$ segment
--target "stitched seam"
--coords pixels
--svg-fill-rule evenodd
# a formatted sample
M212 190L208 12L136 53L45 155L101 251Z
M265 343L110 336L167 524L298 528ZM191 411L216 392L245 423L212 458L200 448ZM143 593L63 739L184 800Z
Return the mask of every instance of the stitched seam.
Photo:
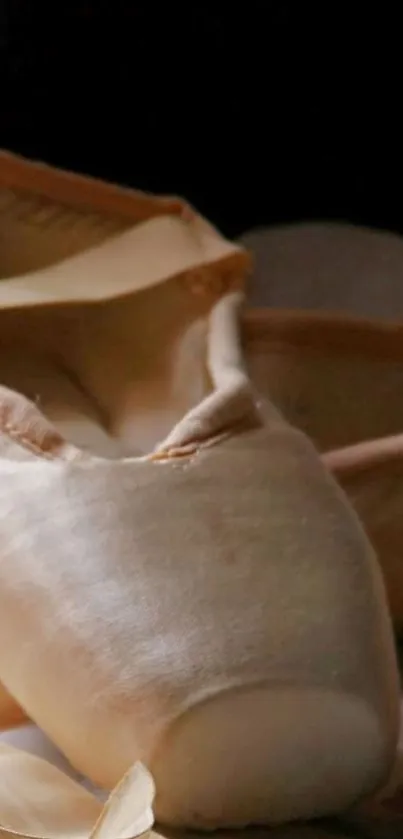
M146 458L154 463L180 462L185 466L193 462L203 449L215 447L218 444L243 432L258 428L263 422L259 418L245 417L229 426L225 426L205 438L196 438L186 443L165 450L160 448Z
M28 437L20 432L21 431L7 422L0 426L0 433L2 433L31 453L43 459L53 461L57 458L49 452L45 451L42 447L35 443Z

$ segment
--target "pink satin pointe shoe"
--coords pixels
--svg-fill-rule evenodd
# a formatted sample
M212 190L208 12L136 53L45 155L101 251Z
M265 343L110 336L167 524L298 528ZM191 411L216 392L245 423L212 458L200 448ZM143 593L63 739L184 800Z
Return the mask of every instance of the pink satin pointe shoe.
M150 810L167 825L204 829L278 823L339 813L374 792L387 778L395 756L398 727L398 681L391 626L382 577L375 553L352 506L324 464L312 441L292 422L266 348L272 322L242 316L243 286L250 265L247 252L225 240L209 223L179 201L124 192L89 182L3 158L0 176L21 200L23 175L31 174L21 201L40 200L40 210L5 212L6 228L15 237L3 260L8 273L0 284L0 542L0 678L5 688L0 704L3 726L22 708L47 734L77 770L105 789L114 789L122 777L129 778L111 800L120 839L151 828ZM16 806L7 811L7 789L0 787L0 822L16 832L35 834L34 794L40 797L45 770L17 751L20 775L11 776L30 801L22 827ZM71 820L55 817L46 835L89 834L98 815L91 804L80 828L73 798L67 800ZM46 776L46 795L56 802L62 775ZM60 240L41 229L41 218L61 229ZM128 820L133 783L142 804ZM6 772L13 754L4 746L0 758Z

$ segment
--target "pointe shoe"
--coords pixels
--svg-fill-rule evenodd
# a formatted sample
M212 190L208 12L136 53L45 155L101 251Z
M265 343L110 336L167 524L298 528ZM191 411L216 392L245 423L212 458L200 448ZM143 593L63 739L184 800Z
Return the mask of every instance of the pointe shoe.
M155 817L168 825L203 829L283 822L338 813L383 785L395 756L398 724L398 686L393 641L383 582L374 552L352 508L306 435L289 423L267 381L265 358L264 388L257 387L258 343L245 356L240 316L249 255L222 238L205 220L179 202L132 196L137 222L128 230L62 260L0 282L1 363L0 426L1 545L0 598L0 677L10 695L51 738L75 769L108 790L140 759L155 778Z

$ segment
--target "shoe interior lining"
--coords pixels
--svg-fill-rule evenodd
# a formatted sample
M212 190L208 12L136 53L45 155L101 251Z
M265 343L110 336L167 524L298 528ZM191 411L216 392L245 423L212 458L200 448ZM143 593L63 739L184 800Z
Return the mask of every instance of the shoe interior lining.
M65 437L80 448L105 457L137 456L150 452L186 414L214 389L208 370L208 317L228 281L231 286L233 268L241 277L246 263L243 252L222 240L208 224L193 214L182 216L185 206L176 199L161 200L135 193L131 199L132 219L69 205L45 196L4 187L0 191L0 383L30 398ZM211 272L208 264L220 266Z
M72 443L102 455L111 457L148 452L186 412L212 391L207 360L208 317L213 301L211 295L193 294L180 277L114 301L0 311L0 383L29 396ZM313 315L267 310L247 315L243 327L245 349L250 374L257 391L274 401L290 421L309 434L322 452L398 433L403 431L403 335L400 327ZM0 190L0 277L4 280L40 270L108 241L133 224L126 216L75 206L5 185ZM112 263L112 274L119 267Z
M206 366L206 314L204 300L191 295L176 279L164 285L106 304L1 312L0 379L2 384L30 398L67 439L80 448L105 457L137 456L149 452L161 441L188 410L201 401L211 388Z
M403 328L398 326L311 313L251 310L245 317L243 328L244 344L251 377L257 390L264 396L270 397L290 422L308 434L322 452L349 446L365 441L403 433Z
M56 262L79 253L88 248L98 245L109 237L127 229L130 225L127 219L67 206L44 196L40 196L29 193L24 194L10 188L0 187L0 279L19 276L29 271L43 269Z

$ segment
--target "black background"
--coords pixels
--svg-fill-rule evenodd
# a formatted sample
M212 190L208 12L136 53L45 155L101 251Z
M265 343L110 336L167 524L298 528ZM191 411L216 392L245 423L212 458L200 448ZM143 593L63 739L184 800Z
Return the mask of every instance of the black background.
M141 188L183 194L231 236L256 225L306 218L339 218L403 231L402 122L403 94L403 24L393 6L378 4L370 11L367 4L263 2L222 3L128 2L55 2L0 0L0 146L62 166Z

